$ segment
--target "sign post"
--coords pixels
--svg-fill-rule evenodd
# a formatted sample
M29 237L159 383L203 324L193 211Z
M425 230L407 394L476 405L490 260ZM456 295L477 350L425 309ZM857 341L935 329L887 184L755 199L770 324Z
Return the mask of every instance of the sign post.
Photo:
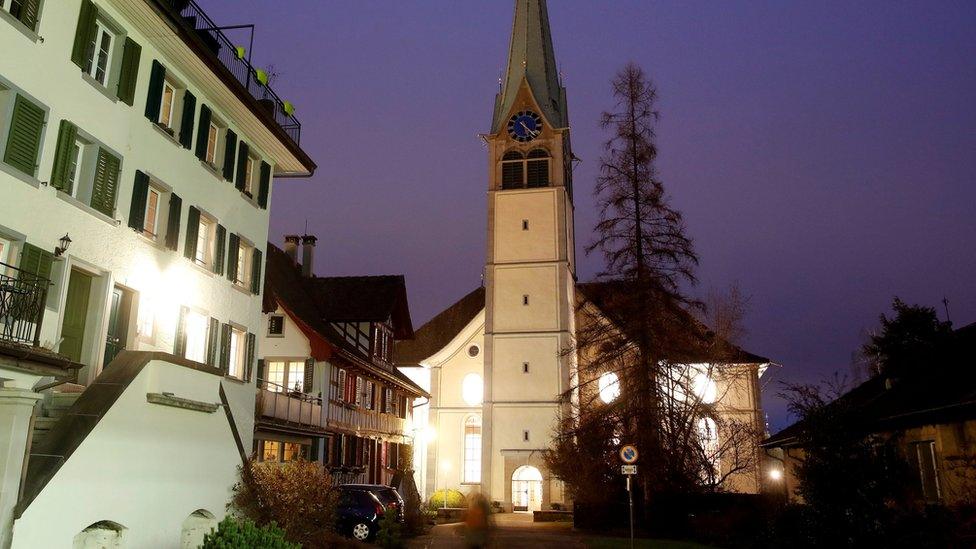
M632 477L637 474L637 462L639 454L635 446L631 445L624 445L621 449L619 454L622 462L625 464L621 466L621 473L626 476L626 486L628 494L629 506L630 540L630 547L633 549L634 545L634 519L633 504Z

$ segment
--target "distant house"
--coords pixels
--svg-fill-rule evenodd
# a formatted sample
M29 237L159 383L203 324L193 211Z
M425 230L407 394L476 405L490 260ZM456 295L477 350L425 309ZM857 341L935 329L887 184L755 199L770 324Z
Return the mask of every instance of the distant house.
M911 378L895 379L885 375L875 376L838 398L832 405L844 405L852 408L866 437L875 434L891 435L913 470L913 478L908 479L919 502L952 505L976 500L976 322L955 331L956 358L961 359L955 364L924 366ZM803 501L798 493L797 466L805 458L802 442L805 425L801 420L761 443L773 460L781 460L786 494L791 501Z
M299 236L286 237L285 251L269 243L264 300L266 327L261 337L255 430L253 450L260 461L290 461L300 457L326 465L337 482L389 483L399 469L404 447L412 444L413 434L409 427L414 398L427 397L427 393L392 366L393 342L414 337L403 276L316 277L312 266L316 237L302 236L303 258L298 262Z

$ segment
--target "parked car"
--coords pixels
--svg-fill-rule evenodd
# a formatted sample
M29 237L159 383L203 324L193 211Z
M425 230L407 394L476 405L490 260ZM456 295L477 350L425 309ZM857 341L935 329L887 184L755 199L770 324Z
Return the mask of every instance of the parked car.
M394 488L382 485L348 484L339 486L339 499L337 509L337 530L342 534L350 536L359 541L372 540L379 528L379 523L388 508L396 510L399 522L404 520L404 503L402 498Z

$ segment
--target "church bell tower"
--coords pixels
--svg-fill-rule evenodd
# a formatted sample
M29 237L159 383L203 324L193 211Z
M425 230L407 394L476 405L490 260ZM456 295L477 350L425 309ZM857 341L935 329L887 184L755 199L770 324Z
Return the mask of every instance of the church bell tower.
M575 258L574 253L574 211L572 193L572 163L566 93L557 70L545 0L517 0L506 77L495 101L491 132L483 136L488 146L489 161L487 262L485 267L486 299L482 457L482 492L491 500L501 501L510 510L548 509L553 502L564 503L560 484L549 476L542 459L542 451L552 446L553 434L566 406L560 396L570 388L570 374L575 356L565 356L574 335Z

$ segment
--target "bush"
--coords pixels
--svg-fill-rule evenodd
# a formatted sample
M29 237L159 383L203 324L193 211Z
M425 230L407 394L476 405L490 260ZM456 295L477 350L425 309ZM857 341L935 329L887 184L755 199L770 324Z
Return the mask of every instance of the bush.
M257 526L251 519L236 519L228 515L218 525L217 529L205 535L201 549L229 549L243 547L258 549L300 549L300 545L288 542L285 538L285 532L273 522L263 527Z
M446 507L451 508L467 508L467 501L463 493L454 489L446 490L442 489L434 492L428 500L428 506L434 509L445 507L445 497L446 499Z
M261 463L252 459L240 467L241 480L234 486L230 508L259 525L277 524L283 528L289 541L311 547L319 546L324 539L333 538L332 532L335 516L337 493L329 475L319 465L305 461L298 461L283 463Z
M397 512L393 509L388 509L379 523L379 528L376 538L376 544L381 547L387 549L398 549L404 547L401 532L402 527L397 518Z

